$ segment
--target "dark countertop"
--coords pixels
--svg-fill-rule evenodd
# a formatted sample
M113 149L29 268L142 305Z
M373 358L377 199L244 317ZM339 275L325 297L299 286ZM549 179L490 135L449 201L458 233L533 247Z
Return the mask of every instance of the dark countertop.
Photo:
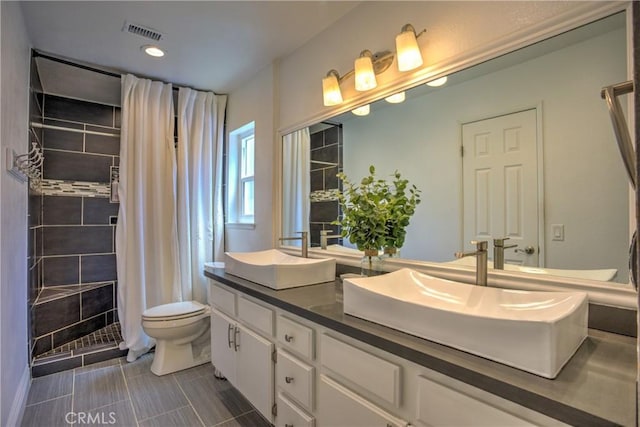
M221 268L210 272L205 270L205 275L232 288L318 324L473 386L569 424L578 426L595 425L636 425L636 375L637 369L636 342L634 338L591 329L586 340L556 378L551 380L380 325L343 314L341 285L339 281L277 291L226 273Z

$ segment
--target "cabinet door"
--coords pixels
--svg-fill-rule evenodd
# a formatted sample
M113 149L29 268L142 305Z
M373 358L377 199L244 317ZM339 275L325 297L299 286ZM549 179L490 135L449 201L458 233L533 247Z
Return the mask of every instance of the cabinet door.
M237 381L236 387L266 419L273 423L272 409L274 402L274 364L272 358L272 354L274 350L274 344L241 325L236 325L239 332L236 336L237 359L236 363Z
M407 426L407 422L394 416L328 377L324 375L320 375L320 381L317 418L319 427L394 427Z
M234 347L235 323L219 311L212 308L211 321L211 357L212 363L232 384L236 385L236 353Z

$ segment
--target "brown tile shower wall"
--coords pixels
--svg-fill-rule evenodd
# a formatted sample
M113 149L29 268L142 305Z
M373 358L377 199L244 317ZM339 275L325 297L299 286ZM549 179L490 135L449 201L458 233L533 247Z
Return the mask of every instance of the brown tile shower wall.
M30 211L39 222L34 231L35 252L39 267L32 277L37 296L31 309L32 356L36 356L103 327L116 321L117 282L115 252L115 225L111 222L117 215L119 206L103 196L90 197L78 192L87 183L110 184L110 167L119 165L120 108L45 94L37 97L42 109L43 124L62 128L101 132L116 136L106 136L61 129L42 129L42 140L45 159L43 167L44 180L57 180L75 184L63 190L44 188L45 194L30 198Z
M330 223L337 219L340 211L337 199L335 197L335 191L341 190L342 186L336 174L343 170L342 155L343 140L342 135L342 128L339 124L310 129L311 164L310 171L311 202L310 207L310 240L312 248L320 246L320 230L329 230L331 235L340 233L340 227ZM341 243L341 239L328 241L329 244Z

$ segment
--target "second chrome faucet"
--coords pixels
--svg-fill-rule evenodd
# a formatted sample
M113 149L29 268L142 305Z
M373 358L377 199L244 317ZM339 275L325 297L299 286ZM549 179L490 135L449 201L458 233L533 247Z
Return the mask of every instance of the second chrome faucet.
M488 264L488 242L483 240L479 241L470 241L471 244L476 245L476 251L470 252L455 252L455 258L461 258L469 256L476 256L476 285L483 286L487 286ZM504 269L504 250L507 249L517 247L517 245L513 245L505 246L505 241L509 239L508 237L506 238L493 239L494 250L493 267L495 269Z
M488 241L474 241L469 242L472 244L476 245L476 251L470 252L456 252L455 255L456 258L461 258L469 256L476 256L476 285L483 286L487 286L488 253L487 251L488 245Z

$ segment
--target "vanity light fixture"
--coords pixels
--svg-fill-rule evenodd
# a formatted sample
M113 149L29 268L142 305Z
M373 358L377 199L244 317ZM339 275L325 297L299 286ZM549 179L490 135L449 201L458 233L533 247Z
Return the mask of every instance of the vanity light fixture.
M140 48L145 52L145 53L153 57L162 57L166 54L163 50L156 46L150 45L145 45Z
M404 102L406 98L405 93L404 91L400 92L392 95L385 98L385 102L386 101L390 103L395 104Z
M414 27L410 24L405 24L402 28L401 33L396 36L396 44L398 68L401 72L409 71L420 67L423 63L423 59L417 41L417 36Z
M427 82L426 84L429 86L434 87L438 87L444 85L447 81L447 76L446 76Z
M369 114L370 112L370 106L371 105L367 104L356 108L351 111L354 115L361 116L365 116Z
M355 89L358 91L366 91L375 88L377 85L372 58L374 57L370 50L363 50L358 58L354 61L355 81Z
M326 77L324 77L322 82L323 86L323 97L325 106L332 106L341 104L343 101L342 95L339 83L340 79L338 72L333 69L327 73Z
M412 70L419 67L424 63L417 40L426 30L416 34L414 27L410 24L402 26L402 31L396 38L397 52L384 51L373 54L370 50L363 50L354 62L354 68L341 76L336 70L330 70L323 79L323 106L332 106L341 104L343 100L340 85L347 78L355 75L355 90L360 91L371 90L377 86L376 75L384 72L389 68L397 55L399 70L404 71Z

